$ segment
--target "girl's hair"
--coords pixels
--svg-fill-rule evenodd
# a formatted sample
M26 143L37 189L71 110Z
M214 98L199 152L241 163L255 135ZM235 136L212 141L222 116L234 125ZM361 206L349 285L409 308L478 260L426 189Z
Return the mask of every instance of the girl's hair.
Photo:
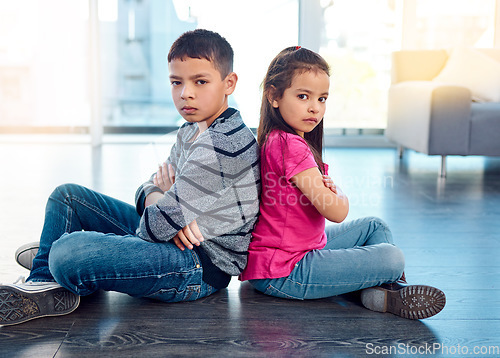
M329 75L330 71L329 66L325 60L318 54L310 50L297 46L293 46L283 50L272 60L262 85L263 91L259 126L257 132L257 140L260 146L263 147L269 134L276 129L293 134L297 134L294 129L285 122L278 108L272 107L272 100L282 98L285 90L290 87L294 76L305 72L312 71L317 72L321 71ZM321 121L310 133L304 133L304 137L310 148L321 172L324 173L324 164L322 159L323 139L323 121Z

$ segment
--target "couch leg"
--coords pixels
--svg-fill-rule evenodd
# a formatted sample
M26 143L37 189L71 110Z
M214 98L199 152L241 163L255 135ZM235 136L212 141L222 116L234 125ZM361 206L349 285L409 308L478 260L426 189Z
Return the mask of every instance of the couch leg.
M404 147L402 145L398 145L398 155L399 159L402 159L404 152Z
M439 175L441 178L445 178L446 176L446 156L444 155L442 156L441 157L441 165Z

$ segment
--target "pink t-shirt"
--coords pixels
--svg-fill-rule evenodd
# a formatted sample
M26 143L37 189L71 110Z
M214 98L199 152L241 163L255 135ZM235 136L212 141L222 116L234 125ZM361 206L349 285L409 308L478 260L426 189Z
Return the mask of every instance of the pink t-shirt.
M317 249L322 249L326 244L327 240L325 232L325 219L302 192L289 181L292 177L303 171L317 166L310 148L304 139L297 135L275 130L268 137L267 142L261 150L261 167L262 193L260 203L260 215L252 235L252 240L249 247L249 253L247 266L240 276L240 280L287 277L291 272L295 264L301 260L307 252Z

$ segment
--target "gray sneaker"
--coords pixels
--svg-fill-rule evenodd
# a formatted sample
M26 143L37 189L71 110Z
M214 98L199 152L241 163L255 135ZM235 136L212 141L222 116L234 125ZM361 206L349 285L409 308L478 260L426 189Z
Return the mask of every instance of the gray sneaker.
M39 248L39 242L33 242L31 243L25 244L20 247L16 250L15 257L16 262L23 267L31 271L32 267L33 260L37 253Z
M49 316L55 316L68 314L74 311L78 306L80 301L80 297L64 288L60 285L54 282L29 282L18 284L0 284L0 325L12 325L22 323L32 319Z

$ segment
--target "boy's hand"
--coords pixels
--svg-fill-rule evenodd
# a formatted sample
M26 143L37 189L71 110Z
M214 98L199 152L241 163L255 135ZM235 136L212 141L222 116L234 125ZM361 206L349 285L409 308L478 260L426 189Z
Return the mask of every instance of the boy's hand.
M185 247L191 250L193 249L193 245L199 246L204 239L195 220L186 226L177 233L173 240L176 245L180 250L184 251Z
M323 179L323 184L324 182L325 187L330 188L330 190L336 194L337 194L337 187L334 183L332 179L327 175L322 175Z
M169 190L175 181L175 173L171 164L167 164L165 161L159 168L156 174L153 179L154 185L158 187L165 192Z

